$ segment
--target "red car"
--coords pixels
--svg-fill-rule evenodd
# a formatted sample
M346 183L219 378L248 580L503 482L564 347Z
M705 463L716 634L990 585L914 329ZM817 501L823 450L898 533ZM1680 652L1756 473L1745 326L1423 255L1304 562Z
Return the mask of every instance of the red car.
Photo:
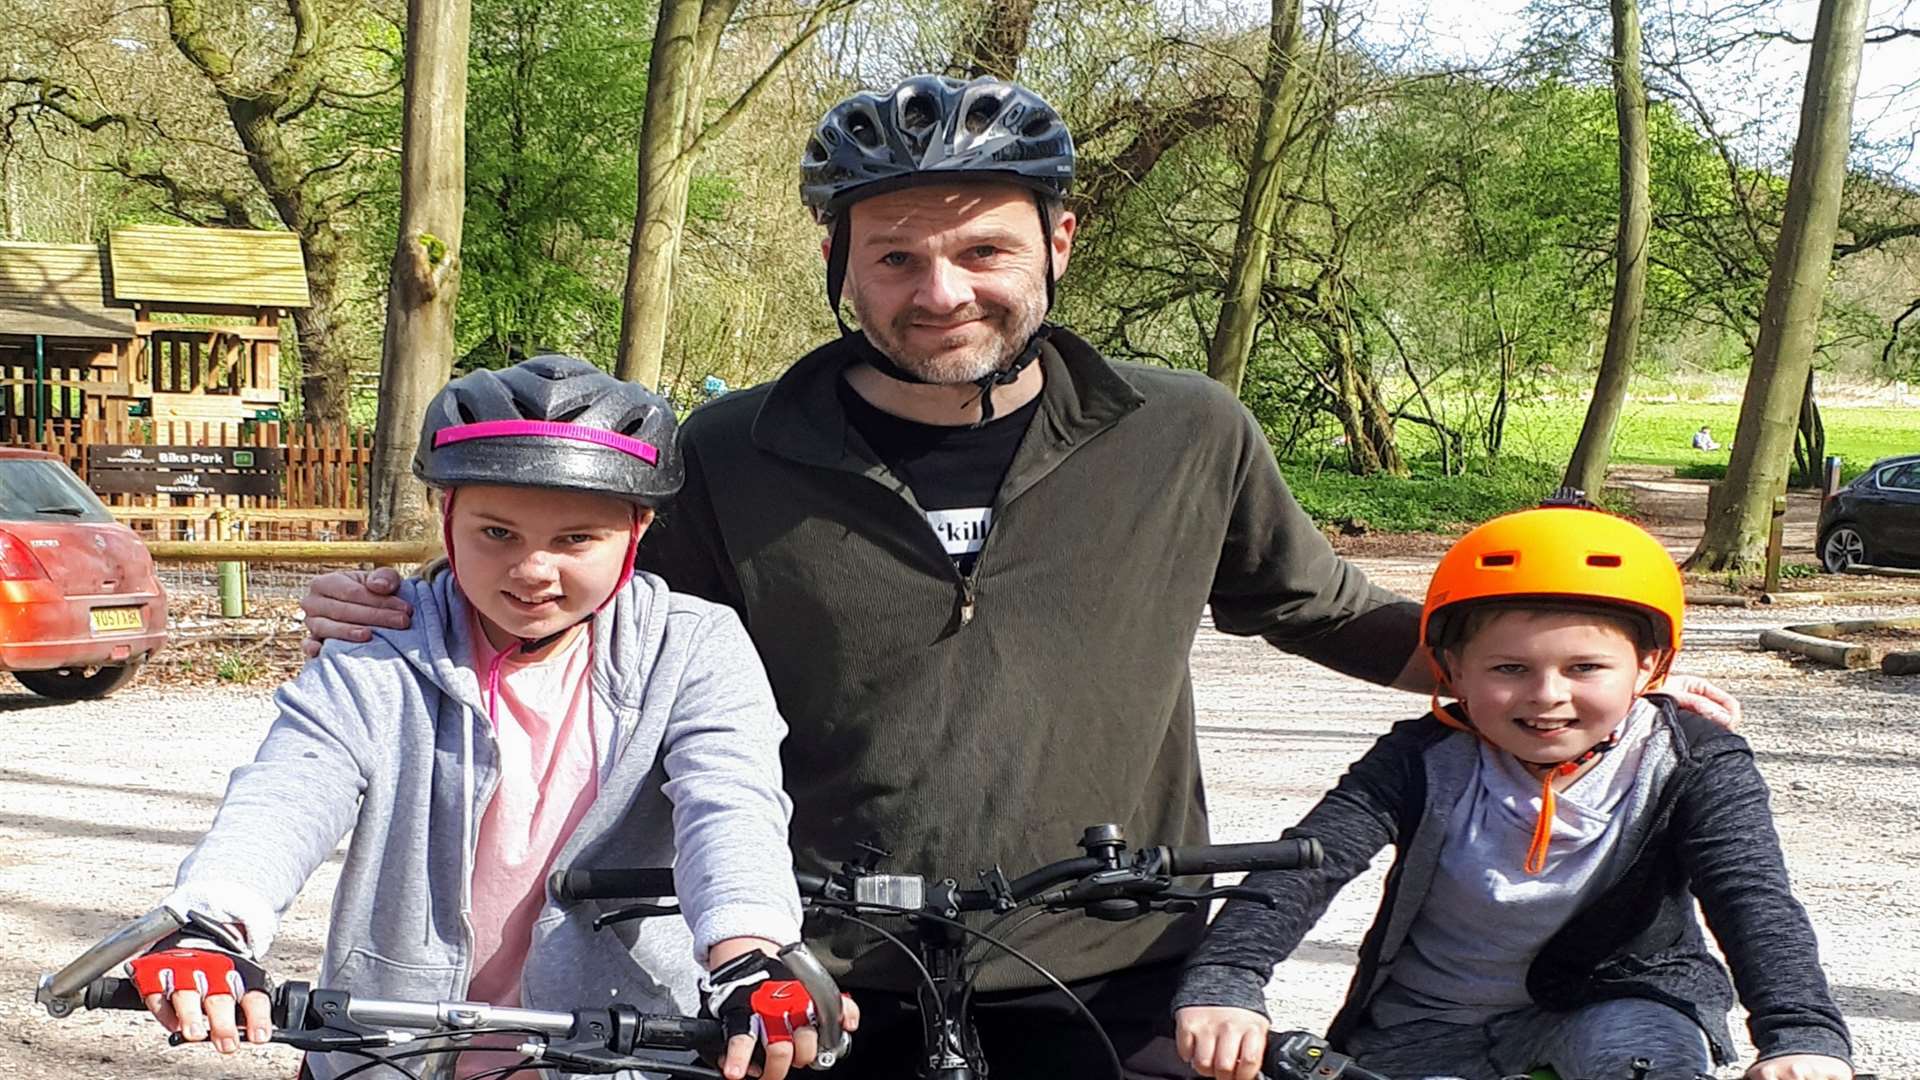
M166 597L146 548L131 530L114 520L96 496L56 456L38 451L0 447L0 667L35 693L58 699L100 698L129 683L143 662L163 646L166 639Z

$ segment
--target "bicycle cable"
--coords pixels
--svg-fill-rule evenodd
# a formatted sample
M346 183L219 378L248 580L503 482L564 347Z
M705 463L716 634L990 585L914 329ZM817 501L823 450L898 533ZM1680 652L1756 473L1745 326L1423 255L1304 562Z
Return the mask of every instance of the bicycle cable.
M931 998L935 1003L936 1014L943 1027L947 1019L944 1002L941 998L938 983L918 956L901 938L872 921L833 906L821 906L821 913L861 925L879 935L900 949L915 967L924 984L931 992ZM841 903L837 901L828 901L828 905Z
M1119 1054L1097 1017L1061 980L1021 950L991 937L957 920L919 910L884 904L852 901L816 901L815 903L853 906L861 909L882 911L924 919L948 926L1005 952L1039 975L1070 1001L1098 1038L1117 1079L1124 1080L1126 1073Z

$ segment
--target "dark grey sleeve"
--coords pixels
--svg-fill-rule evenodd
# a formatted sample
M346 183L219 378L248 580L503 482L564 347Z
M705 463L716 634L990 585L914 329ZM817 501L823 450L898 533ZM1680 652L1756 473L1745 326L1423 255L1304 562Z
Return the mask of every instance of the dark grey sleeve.
M1799 1052L1850 1059L1850 1037L1842 1015L1833 1001L1819 960L1816 936L1803 907L1794 896L1770 810L1768 789L1743 742L1740 750L1715 755L1677 804L1674 822L1681 856L1708 924L1728 960L1759 1060Z
M1428 741L1417 721L1397 726L1351 766L1337 784L1296 826L1285 831L1283 837L1316 837L1321 843L1325 858L1318 869L1256 873L1241 884L1274 897L1275 907L1238 899L1227 902L1188 961L1173 1002L1174 1008L1220 1004L1265 1013L1263 990L1275 967L1292 953L1346 883L1365 871L1377 852L1396 841L1403 812L1410 803L1425 797L1420 750Z
M1225 633L1262 637L1274 645L1346 674L1382 685L1390 684L1414 654L1418 639L1419 605L1369 583L1361 571L1338 556L1287 488L1270 447L1251 414L1241 408L1242 428L1233 508L1209 599L1215 625Z

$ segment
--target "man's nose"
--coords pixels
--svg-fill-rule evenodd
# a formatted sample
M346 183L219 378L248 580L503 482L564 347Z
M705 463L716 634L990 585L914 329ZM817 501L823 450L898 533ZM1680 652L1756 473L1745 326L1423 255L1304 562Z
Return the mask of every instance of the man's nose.
M915 298L916 305L931 312L950 312L972 303L974 296L969 275L964 270L946 259L933 259L923 276Z

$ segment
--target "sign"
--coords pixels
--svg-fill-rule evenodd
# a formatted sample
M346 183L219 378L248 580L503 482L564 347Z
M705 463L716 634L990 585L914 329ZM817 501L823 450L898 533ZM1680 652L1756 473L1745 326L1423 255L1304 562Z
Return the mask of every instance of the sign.
M233 495L278 497L285 463L284 449L277 447L99 445L87 447L88 483L99 494Z

